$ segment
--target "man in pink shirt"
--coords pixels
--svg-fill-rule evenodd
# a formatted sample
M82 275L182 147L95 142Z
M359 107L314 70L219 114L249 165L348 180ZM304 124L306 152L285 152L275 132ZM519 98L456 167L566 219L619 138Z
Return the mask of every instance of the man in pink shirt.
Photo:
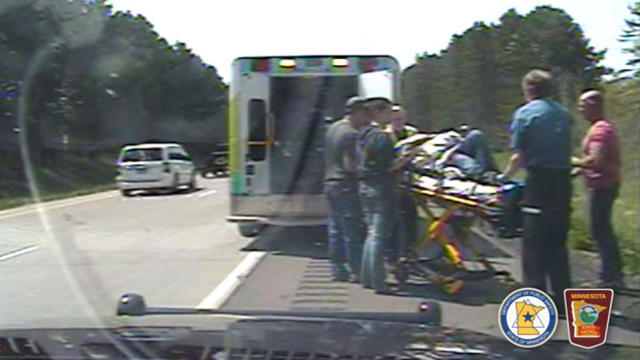
M618 195L619 187L621 182L620 171L621 162L618 141L615 129L612 123L606 119L604 111L604 98L602 92L595 90L590 90L583 93L579 100L579 111L582 115L591 125L582 143L582 156L572 158L572 165L582 168L580 172L584 179L588 192L588 209L591 234L597 246L601 259L600 286L616 288L623 287L620 253L616 236L613 230L611 219L613 204Z

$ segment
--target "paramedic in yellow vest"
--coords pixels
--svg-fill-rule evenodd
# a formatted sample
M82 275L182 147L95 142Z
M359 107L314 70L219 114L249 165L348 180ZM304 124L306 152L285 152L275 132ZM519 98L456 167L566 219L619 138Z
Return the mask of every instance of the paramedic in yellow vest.
M396 104L392 109L392 118L391 123L387 126L386 130L390 133L394 144L401 140L405 139L418 133L418 129L406 123L406 112L401 106Z
M398 259L407 255L408 248L415 242L417 234L417 219L416 206L410 194L405 190L399 188L395 199L397 203L398 215L394 225L393 236L395 241L392 242L392 247L387 249L391 264L397 264ZM418 133L418 129L406 123L406 112L400 105L396 104L392 108L392 115L391 122L386 129L390 136L394 144Z

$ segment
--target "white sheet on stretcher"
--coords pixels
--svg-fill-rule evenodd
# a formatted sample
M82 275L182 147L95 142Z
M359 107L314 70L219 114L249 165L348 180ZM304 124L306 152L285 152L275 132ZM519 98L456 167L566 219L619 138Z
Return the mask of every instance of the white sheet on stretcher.
M411 162L415 168L418 168L442 171L446 164L454 159L451 154L454 154L457 147L462 141L460 134L454 131L449 131L435 134L424 134L422 133L414 135L395 144L396 149L405 154L413 153ZM461 167L453 161L450 165Z
M443 133L433 134L421 134L423 133L416 134L395 144L396 148L414 147L417 143L424 155L435 157L452 147L458 144L463 140L460 134L454 131L448 131Z
M494 199L499 195L499 187L480 184L476 182L468 180L447 179L443 179L440 189L443 192L450 195L463 196L463 197L480 201L486 201ZM435 178L427 176L421 176L414 180L415 184L423 188L434 191L439 190L439 181Z

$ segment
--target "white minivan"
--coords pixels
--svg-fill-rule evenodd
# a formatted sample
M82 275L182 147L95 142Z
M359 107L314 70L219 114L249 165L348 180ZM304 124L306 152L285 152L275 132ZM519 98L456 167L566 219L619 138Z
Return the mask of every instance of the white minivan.
M134 190L150 190L155 189L176 191L182 186L188 186L190 190L196 188L196 169L191 158L180 144L173 143L149 143L124 146L120 153L117 164L118 175L116 179L119 188L124 196L130 196Z

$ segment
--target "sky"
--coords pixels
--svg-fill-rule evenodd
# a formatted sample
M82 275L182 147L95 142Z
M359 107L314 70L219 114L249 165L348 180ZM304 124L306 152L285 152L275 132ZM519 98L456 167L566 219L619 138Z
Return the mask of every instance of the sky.
M469 0L447 1L419 0L320 0L314 1L272 0L109 0L115 10L130 11L134 14L141 14L154 25L155 31L171 43L183 42L207 63L214 66L225 81L229 81L232 60L242 56L266 56L348 54L381 54L394 56L403 68L413 65L417 53L437 53L446 48L453 35L462 33L476 22L497 23L501 15L511 8L524 15L539 5L548 5L565 10L582 28L596 50L609 49L603 64L618 70L624 68L629 56L621 51L626 45L617 41L625 28L624 18L629 18L632 0L548 0L544 1L516 0Z

